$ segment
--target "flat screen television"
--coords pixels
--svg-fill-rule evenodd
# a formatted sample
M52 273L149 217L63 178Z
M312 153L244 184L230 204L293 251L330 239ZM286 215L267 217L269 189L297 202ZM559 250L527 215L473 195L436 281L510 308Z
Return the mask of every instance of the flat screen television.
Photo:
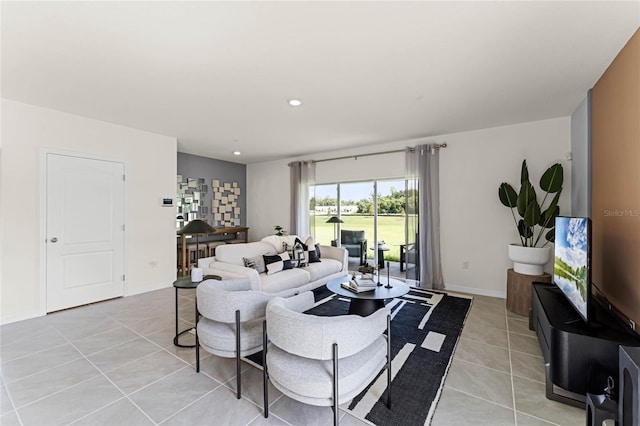
M554 283L562 292L584 321L589 321L591 291L591 273L590 269L591 251L591 222L589 218L577 217L564 217L558 216L555 221L554 277Z

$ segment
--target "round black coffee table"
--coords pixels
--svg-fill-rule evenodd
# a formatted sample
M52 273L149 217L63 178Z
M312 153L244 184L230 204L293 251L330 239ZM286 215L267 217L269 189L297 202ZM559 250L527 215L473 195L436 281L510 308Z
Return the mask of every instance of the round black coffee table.
M350 277L346 276L330 280L326 285L329 290L336 294L350 299L349 314L356 314L362 316L367 316L384 306L384 300L401 296L407 293L410 288L403 282L393 278L388 278L392 288L386 288L387 282L387 277L380 277L380 282L383 286L376 286L375 290L356 293L341 287L341 283L349 281Z

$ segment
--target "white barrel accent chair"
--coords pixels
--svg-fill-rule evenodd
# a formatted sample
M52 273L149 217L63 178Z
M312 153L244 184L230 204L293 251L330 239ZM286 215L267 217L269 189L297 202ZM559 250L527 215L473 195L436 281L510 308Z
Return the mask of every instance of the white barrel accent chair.
M382 370L387 369L387 408L391 403L390 309L385 307L366 317L354 315L331 316L316 316L302 313L314 306L313 292L308 292L286 299L277 297L268 302L263 337L265 360L263 372L264 406L264 417L268 418L268 381L288 397L307 404L319 406L332 406L334 425L338 424L339 405L351 400L366 388Z
M287 290L280 293L270 294L251 290L250 282L247 277L229 279L204 281L197 288L197 306L199 318L196 328L196 372L200 372L200 347L212 354L222 357L236 359L237 398L241 399L241 357L250 355L261 351L263 347L262 333L267 303L275 296L286 297L292 296L304 291L311 290L309 286Z

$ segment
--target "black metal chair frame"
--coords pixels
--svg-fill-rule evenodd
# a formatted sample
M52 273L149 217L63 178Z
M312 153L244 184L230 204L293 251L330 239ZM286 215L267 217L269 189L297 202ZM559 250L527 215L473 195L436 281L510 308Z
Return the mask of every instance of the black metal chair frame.
M236 351L236 374L237 388L236 395L237 399L241 399L241 349L240 341L241 343L240 314L240 310L235 310L235 329ZM197 330L197 323L196 321L195 334L196 360L196 372L199 373L200 371L200 348ZM200 316L196 313L197 320Z
M332 401L333 421L334 426L339 425L338 378L339 361L338 354L338 344L333 342L333 356L333 371L332 375L333 389ZM266 319L263 323L263 372L264 418L268 418L268 385L269 377L267 365L267 356L268 340L266 324ZM386 405L388 409L391 409L391 382L392 378L391 363L391 316L387 315L387 362L383 370L387 370L387 386Z

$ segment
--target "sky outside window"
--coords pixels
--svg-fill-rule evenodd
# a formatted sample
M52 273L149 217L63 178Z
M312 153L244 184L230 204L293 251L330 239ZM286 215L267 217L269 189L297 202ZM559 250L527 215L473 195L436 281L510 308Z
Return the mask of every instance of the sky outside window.
M343 183L340 188L342 201L358 201L362 199L367 199L371 197L373 190L373 181L367 181L369 182L353 183ZM383 196L387 195L391 195L391 190L392 186L396 191L404 190L404 185L403 181L398 180L394 181L378 181L378 193ZM334 183L330 185L317 185L315 188L315 197L319 199L327 197L336 197L336 187Z

